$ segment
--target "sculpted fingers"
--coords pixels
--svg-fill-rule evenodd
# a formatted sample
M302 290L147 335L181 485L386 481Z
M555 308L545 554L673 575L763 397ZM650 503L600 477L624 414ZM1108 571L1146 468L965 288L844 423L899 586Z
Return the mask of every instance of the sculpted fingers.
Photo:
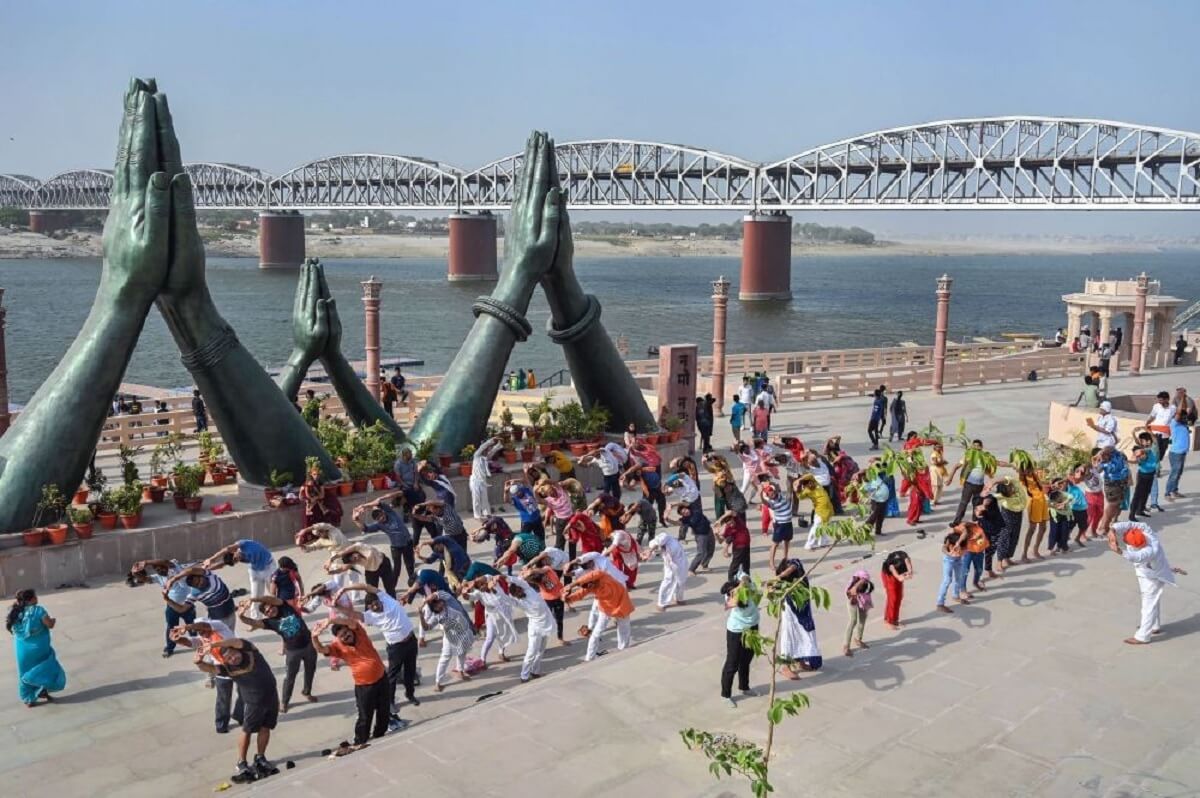
M158 170L157 119L154 102L151 96L144 91L140 91L137 96L137 107L133 119L131 141L131 147L128 164L128 185L132 199L138 204L139 198L145 200L141 191L148 183L151 175Z
M168 247L170 222L170 183L165 172L156 172L151 175L145 190L145 212L142 235L148 257L161 259L165 265Z
M171 178L183 171L183 167L180 149L166 95L157 92L154 96L157 131L157 139L162 170Z

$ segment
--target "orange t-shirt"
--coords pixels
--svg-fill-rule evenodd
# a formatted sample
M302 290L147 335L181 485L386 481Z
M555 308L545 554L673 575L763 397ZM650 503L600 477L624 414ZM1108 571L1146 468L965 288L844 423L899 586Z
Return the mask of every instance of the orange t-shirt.
M600 609L606 616L617 618L628 618L634 610L634 606L629 596L627 589L606 573L598 570L594 570L574 579L573 585L581 587L589 594L593 595L596 599Z
M563 597L563 584L557 573L550 568L542 572L542 582L539 588L539 592L542 598L548 601L559 599Z
M331 656L344 660L348 663L355 685L364 686L373 684L385 675L385 669L381 659L364 628L360 626L355 629L356 641L354 647L349 647L336 637L328 644Z

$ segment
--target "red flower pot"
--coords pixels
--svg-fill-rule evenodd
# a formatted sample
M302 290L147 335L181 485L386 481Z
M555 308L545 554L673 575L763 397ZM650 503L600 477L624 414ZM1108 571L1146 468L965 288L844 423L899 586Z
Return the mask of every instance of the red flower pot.
M182 495L177 492L172 494L174 503L177 509L182 510L186 509L185 499Z
M533 462L535 451L532 447L526 447L521 450L520 455L521 461L525 463L529 463Z
M115 529L117 524L118 518L116 513L98 513L97 518L100 523L102 528L110 530Z
M165 488L151 484L143 489L143 497L144 499L152 502L159 503L163 501L165 496Z
M164 475L156 476L151 478L150 483L152 486L165 488L168 487L168 477Z
M539 454L546 455L552 452L554 448L554 443L549 443L543 442L539 444L538 448Z
M504 459L507 464L513 464L517 462L518 456L516 450L504 450L503 455Z
M133 515L119 514L119 519L121 526L125 529L133 529L139 527L141 520L141 512Z
M353 492L354 486L352 482L348 481L343 481L338 483L338 496L348 496Z
M593 448L590 443L583 442L585 443L570 443L569 447L571 454L577 457L587 454Z
M89 539L93 537L94 527L92 523L87 523L83 524L72 524L72 527L75 531L78 538L84 540Z
M278 489L269 487L264 489L264 498L269 503L272 499L276 499L281 495L281 491Z
M51 525L46 527L46 533L49 539L50 545L60 545L66 542L68 537L68 525L64 523Z
M524 428L518 425L514 425L512 429L512 435L514 440L520 442L523 438L524 432Z
M377 475L371 478L371 482L374 490L379 491L385 490L387 486L387 475Z
M185 508L189 511L195 512L201 509L203 502L203 496L197 496L185 499Z
M226 484L227 478L227 474L223 471L215 471L210 473L213 486L220 486Z
M338 487L336 483L327 483L323 485L323 494L325 498L330 499L336 498L338 494Z
M467 477L471 475L472 471L472 462L459 462L459 472L460 476Z
M73 499L73 503L79 505L86 504L90 491L86 488L81 488L75 492Z
M452 455L446 454L439 454L438 457L439 466L443 472L449 469L452 464Z
M650 445L656 445L659 441L659 434L649 434L644 436L645 442Z
M352 480L352 489L354 493L362 493L366 492L369 480L365 478Z
M42 528L25 530L23 536L24 545L28 547L38 547L43 545L46 539L46 534Z

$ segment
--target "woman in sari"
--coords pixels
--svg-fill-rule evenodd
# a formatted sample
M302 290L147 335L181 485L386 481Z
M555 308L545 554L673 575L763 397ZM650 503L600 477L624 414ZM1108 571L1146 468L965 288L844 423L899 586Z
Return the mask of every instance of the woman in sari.
M19 683L18 692L20 700L32 709L40 698L51 700L50 693L61 691L66 686L66 674L57 659L51 644L50 630L54 628L56 622L38 602L34 589L25 589L18 592L6 620L6 628L14 638L15 656Z
M810 602L797 603L790 595L781 616L782 621L778 643L779 657L785 662L782 673L791 679L799 679L799 673L820 670L823 662L816 635ZM799 559L791 558L780 563L776 571L778 581L793 584L797 583L808 584L804 566Z
M342 517L342 508L337 498L326 494L319 469L313 469L304 483L300 491L300 497L304 507L303 514L303 522L305 527L320 523L327 523L339 528Z
M570 519L567 526L567 536L570 543L576 544L580 553L594 552L599 553L605 549L605 542L600 530L592 520L590 516L583 512L577 512Z

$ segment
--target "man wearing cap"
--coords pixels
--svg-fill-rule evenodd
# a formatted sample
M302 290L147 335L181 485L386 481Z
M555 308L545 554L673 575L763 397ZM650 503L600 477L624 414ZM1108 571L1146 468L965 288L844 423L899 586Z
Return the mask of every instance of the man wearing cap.
M1165 585L1175 585L1175 574L1186 575L1185 571L1171 566L1157 536L1149 526L1140 522L1124 522L1113 524L1108 534L1108 547L1134 564L1141 595L1141 614L1139 628L1133 637L1127 638L1124 642L1131 645L1143 645L1150 642L1151 635L1160 633L1160 616L1162 592ZM1123 553L1118 544L1118 535L1125 545Z
M1115 447L1117 442L1117 419L1112 413L1112 403L1106 400L1101 402L1099 407L1100 415L1096 418L1087 418L1085 424L1097 432L1095 447L1102 449L1109 447Z

